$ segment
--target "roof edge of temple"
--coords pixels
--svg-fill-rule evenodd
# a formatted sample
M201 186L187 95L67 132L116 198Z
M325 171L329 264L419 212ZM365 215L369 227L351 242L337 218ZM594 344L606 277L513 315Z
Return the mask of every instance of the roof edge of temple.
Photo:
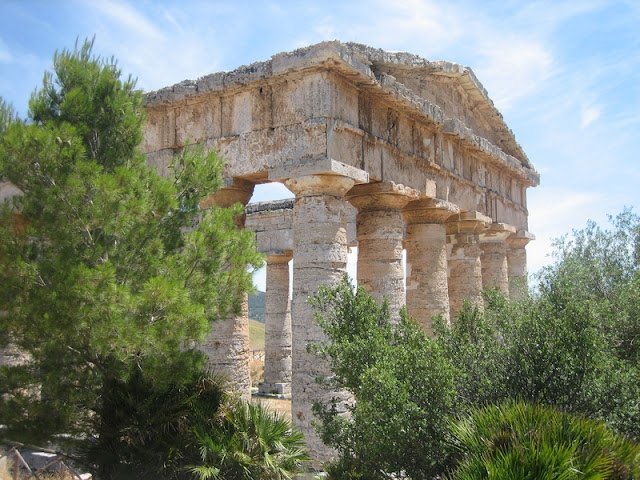
M390 52L358 43L333 40L319 43L287 52L282 52L274 55L268 60L241 66L233 70L214 73L203 76L195 80L186 80L145 94L145 104L148 108L187 99L233 87L242 87L252 83L262 81L275 76L319 67L331 61L346 68L350 73L359 76L359 82L385 89L386 78L394 76L385 72L383 67L392 67L428 76L432 75L456 79L469 96L483 106L484 115L495 131L500 132L502 145L494 145L507 156L516 159L527 173L532 185L539 183L539 176L500 113L489 96L487 91L471 69L456 63L445 61L430 61L415 54L404 52ZM435 103L425 114L438 124L442 125L449 120ZM420 96L410 88L406 87L416 97ZM424 99L424 104L430 104L429 100Z

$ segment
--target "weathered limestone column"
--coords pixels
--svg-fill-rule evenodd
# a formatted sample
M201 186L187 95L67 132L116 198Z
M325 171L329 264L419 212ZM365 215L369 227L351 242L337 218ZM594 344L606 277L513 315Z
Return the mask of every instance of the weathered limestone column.
M446 229L444 223L453 215L459 214L459 208L451 203L441 200L426 198L408 203L403 212L407 224L405 244L407 260L406 297L407 312L421 324L429 334L433 334L432 318L441 312L448 321L450 314L450 305L449 301L446 238Z
M293 223L294 246L293 253L292 346L292 413L293 421L303 433L312 458L317 462L327 461L333 453L322 443L311 423L313 419L312 406L316 400L329 404L333 397L344 403L350 399L344 392L328 391L326 387L318 384L317 380L329 377L331 372L327 364L306 349L308 344L322 341L326 339L320 327L314 321L313 310L307 299L317 293L320 285L336 285L346 270L347 256L347 242L345 209L348 205L343 196L354 184L369 181L366 172L330 159L323 159L295 166L278 168L268 173L270 180L282 180L295 195Z
M461 213L455 220L451 220L446 224L447 232L448 270L448 286L451 318L455 318L461 310L465 299L477 307L483 308L482 288L483 290L481 258L482 252L479 242L479 233L492 222L490 218L474 211Z
M506 241L507 247L508 276L509 278L509 294L513 299L522 300L528 297L527 264L527 259L525 246L531 241L535 239L534 235L524 230L520 230L509 236Z
M358 245L358 257L357 262L358 282L363 284L366 290L381 302L386 296L389 306L390 316L392 323L399 323L399 311L405 305L404 272L402 257L403 247L404 222L401 210L409 201L418 199L420 195L419 191L391 182L381 182L354 186L347 194L347 198L358 210L356 217L356 233Z
M480 235L480 243L483 254L481 259L483 288L498 288L503 295L509 296L509 282L508 271L506 239L516 231L515 227L501 223L493 223L490 227L484 230Z
M238 394L244 399L251 399L251 382L249 365L251 354L249 339L248 297L245 293L240 314L230 318L220 319L213 323L213 327L207 336L200 348L209 358L208 364L214 371L227 377L231 384L232 391ZM239 179L234 179L232 184L224 187L210 196L201 203L201 208L207 208L214 205L222 207L229 207L237 203L247 204L253 192L254 183ZM234 219L238 228L244 228L245 215L239 215Z
M23 365L31 361L31 356L25 352L17 348L15 344L9 343L6 347L0 350L0 366L14 366ZM2 316L0 314L0 319Z
M266 261L266 301L265 324L265 351L264 382L259 383L259 394L276 394L289 396L291 392L292 350L291 313L289 295L289 262L292 258L292 250L281 254L267 254Z

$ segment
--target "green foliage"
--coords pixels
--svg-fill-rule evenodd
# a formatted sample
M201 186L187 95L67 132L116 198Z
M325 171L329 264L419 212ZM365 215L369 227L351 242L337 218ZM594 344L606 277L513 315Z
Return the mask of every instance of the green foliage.
M184 377L159 384L155 384L146 378L141 367L133 365L131 374L125 381L113 378L106 382L101 391L101 416L96 419L96 429L101 434L83 445L83 455L91 465L99 465L99 478L134 479L187 479L193 477L185 470L186 466L199 459L198 443L195 433L196 428L208 431L217 428L216 419L228 401L225 391L227 386L221 379L212 377L189 365L183 365Z
M589 390L602 372L601 363L604 353L594 325L594 320L581 304L573 304L559 315L545 299L512 304L495 292L488 294L489 303L483 314L467 305L449 328L440 322L436 324L436 341L456 366L458 402L461 409L515 398L557 406L569 411L592 413L591 397L593 393Z
M609 219L614 229L608 230L602 228L593 222L588 223L585 229L573 232L571 236L566 236L555 242L555 251L556 263L542 272L539 287L541 296L552 298L556 296L563 297L568 289L572 294L568 300L588 304L597 314L600 327L618 357L624 360L640 363L640 314L638 301L640 294L640 218L629 209L625 209L622 213Z
M141 139L144 116L142 97L131 78L122 82L115 61L92 57L90 41L78 48L55 55L53 74L45 74L43 88L33 94L30 105L31 123L11 122L0 140L0 175L22 191L0 206L0 348L11 342L28 355L28 363L0 368L0 424L4 424L3 436L39 444L62 432L69 438L103 438L116 426L104 424L112 409L105 393L109 386L119 385L122 391L138 382L153 398L168 389L181 388L202 365L201 355L189 348L206 334L212 321L238 311L243 294L252 288L250 270L263 264L250 231L238 231L233 219L243 208L199 210L200 201L221 186L222 159L214 152L204 153L200 146L186 147L171 163L172 178L163 178L146 166L137 146Z
M68 123L74 126L85 147L85 152L89 159L94 160L109 172L120 166L125 166L132 158L140 158L136 150L142 139L142 128L145 116L142 106L143 101L141 92L135 90L135 80L130 76L124 81L120 79L121 73L114 58L106 59L97 59L92 57L93 40L83 42L80 47L76 44L74 51L64 50L54 54L54 73L45 72L42 88L33 94L29 104L31 120L40 125Z
M444 435L440 421L455 410L458 414L515 400L557 409L566 415L580 415L606 422L608 426L636 441L640 440L640 341L639 301L640 297L640 219L627 210L613 220L613 231L604 230L592 223L557 243L557 263L543 272L537 292L527 301L511 302L494 291L485 293L486 305L482 311L467 305L450 326L436 319L436 338L430 339L406 319L395 329L390 326L386 309L360 290L353 292L346 282L336 289L324 289L315 300L320 323L329 341L314 348L329 361L334 375L332 387L350 391L357 403L349 407L347 415L340 413L336 405L316 405L315 411L323 423L319 430L324 442L337 449L340 458L328 469L333 478L384 478L406 474L412 478L429 478L443 472L451 458L441 443ZM574 464L574 451L555 432L547 439L535 458L520 459L518 448L493 460L502 473L488 477L472 476L459 478L545 478L566 478L556 472L559 465ZM603 437L622 452L632 447L608 434ZM539 473L525 477L523 468ZM624 473L609 478L631 478ZM608 463L616 473L616 460ZM586 475L574 478L600 478Z
M451 478L458 480L507 479L520 480L555 480L602 479L631 480L640 476L640 447L615 433L601 422L536 404L510 401L499 406L489 406L474 410L470 415L452 423L452 441L459 451L459 462Z
M494 292L487 293L488 304L483 313L466 307L450 328L440 322L436 327L437 341L458 369L457 377L458 403L462 409L514 399L554 406L568 412L574 412L603 420L619 431L640 440L640 377L638 341L640 337L640 318L638 314L640 278L637 252L640 236L640 222L637 216L627 210L613 220L615 230L607 231L591 223L583 231L577 231L556 243L556 264L542 272L537 294L525 302L509 302Z
M257 479L285 480L300 472L308 458L301 433L295 430L289 421L258 405L252 405L230 397L225 393L229 388L221 378L213 377L185 363L181 369L183 376L158 384L145 377L143 368L133 364L131 375L124 381L116 379L106 382L101 392L102 415L95 420L101 424L95 428L101 434L83 445L83 457L92 464L100 466L99 478L130 479Z
M290 423L278 414L269 411L261 406L240 402L228 406L217 419L214 428L208 430L196 429L201 458L199 464L189 468L196 478L203 480L241 479L287 480L303 470L304 464L309 458L304 446L303 435L298 431L293 429Z
M443 471L447 456L444 443L448 415L452 412L454 389L452 366L420 326L403 313L399 324L393 328L386 304L381 306L361 288L354 291L346 276L336 288L323 288L313 301L318 322L327 336L327 341L313 347L317 353L328 361L334 374L329 385L332 389L346 390L353 396L354 402L347 406L348 414L340 413L337 405L314 404L314 412L322 421L319 431L324 442L338 450L339 460L329 469L334 478L356 478L381 479L404 473L413 478L429 478Z
M18 121L17 115L14 108L12 104L5 102L0 96L0 139L3 137L10 125Z

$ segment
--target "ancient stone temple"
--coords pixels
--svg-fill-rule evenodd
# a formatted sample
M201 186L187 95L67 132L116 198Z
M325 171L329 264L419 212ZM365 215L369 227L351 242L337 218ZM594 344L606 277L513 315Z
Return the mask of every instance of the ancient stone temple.
M259 248L267 254L267 279L265 391L291 391L293 419L306 436L309 447L318 460L330 455L313 432L311 403L343 394L324 390L315 379L331 374L326 365L307 351L307 343L323 339L307 300L323 284L335 284L344 273L349 245L358 245L358 279L376 298L388 297L394 319L402 306L431 332L431 317L439 312L453 319L465 300L481 306L483 287L497 287L506 294L523 295L526 290L526 243L534 237L528 231L526 189L539 184L539 177L472 70L447 62L431 62L408 53L391 53L356 44L326 42L289 53L277 54L267 61L171 86L146 95L148 119L143 147L149 162L164 172L171 157L189 140L216 149L227 158L224 173L227 186L211 200L221 205L249 200L255 183L282 182L295 196L295 200L251 207L239 227L256 229ZM249 395L245 364L248 332L246 314L216 323L210 338L203 347L212 362L237 381L240 394ZM288 302L290 258L293 266L292 305Z

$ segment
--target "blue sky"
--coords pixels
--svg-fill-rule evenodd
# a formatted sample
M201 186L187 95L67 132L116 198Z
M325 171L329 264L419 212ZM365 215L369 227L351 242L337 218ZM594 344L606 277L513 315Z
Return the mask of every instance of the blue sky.
M609 214L640 205L640 134L640 1L590 0L495 0L324 1L320 2L290 1L162 1L0 0L0 94L26 116L28 96L40 83L56 49L72 48L76 38L96 37L94 52L106 56L116 56L123 71L138 78L138 86L149 91L184 80L266 59L271 55L326 40L354 41L391 51L409 51L430 60L446 60L472 67L541 176L541 186L528 190L529 230L538 237L528 248L530 272L549 262L550 240L584 225L589 218L604 224ZM261 195L279 195L267 189Z

